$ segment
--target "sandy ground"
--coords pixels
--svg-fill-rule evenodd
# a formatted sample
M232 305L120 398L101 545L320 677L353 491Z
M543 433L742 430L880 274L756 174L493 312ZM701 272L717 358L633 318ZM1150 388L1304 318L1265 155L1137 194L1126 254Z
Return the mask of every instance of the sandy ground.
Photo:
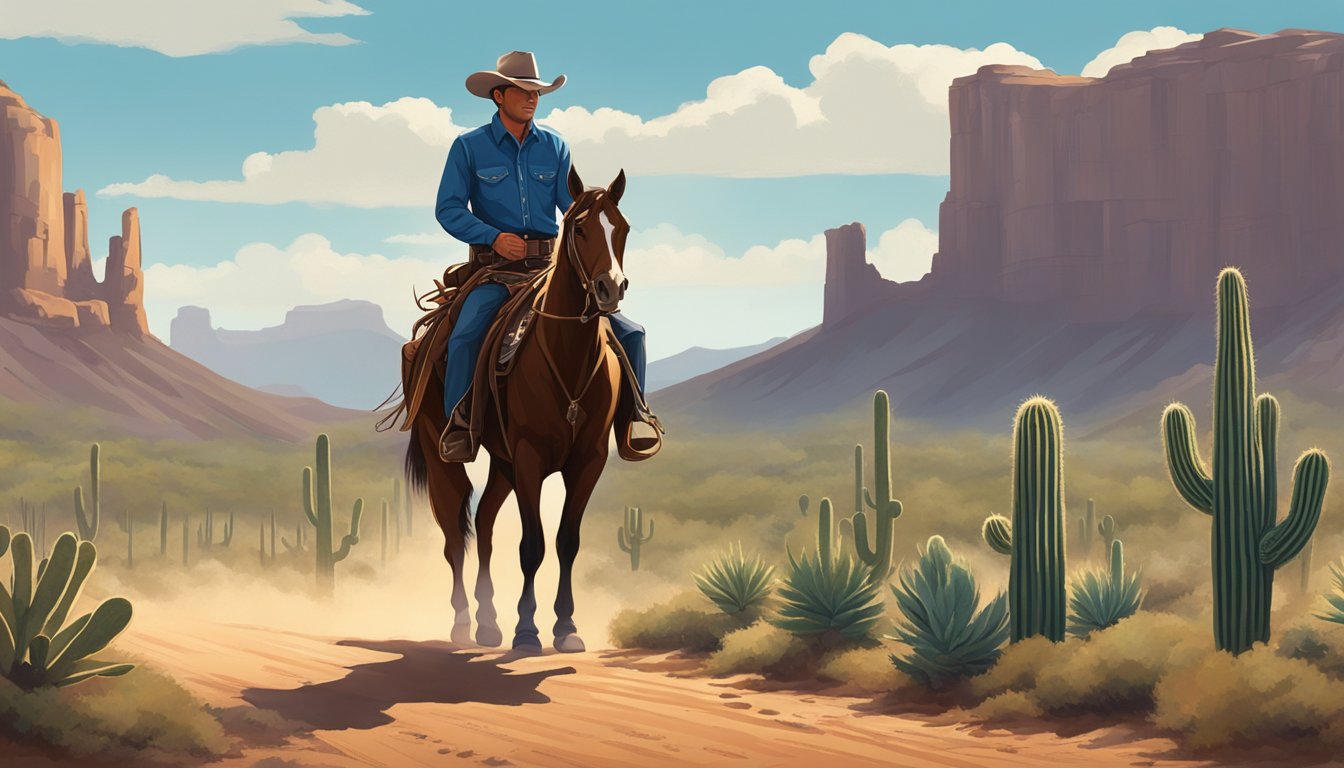
M493 649L466 649L436 641L338 639L243 625L139 622L116 642L170 672L194 693L214 706L254 705L313 726L312 732L296 731L284 745L248 747L241 758L223 761L224 766L423 766L453 764L500 766L789 766L1050 766L1209 765L1161 758L1175 745L1163 739L1139 739L1123 729L1096 731L1069 739L1045 733L1016 734L957 725L936 725L916 717L865 712L871 700L792 692L759 692L736 685L745 678L718 679L671 674L678 664L667 657L606 650L523 658Z

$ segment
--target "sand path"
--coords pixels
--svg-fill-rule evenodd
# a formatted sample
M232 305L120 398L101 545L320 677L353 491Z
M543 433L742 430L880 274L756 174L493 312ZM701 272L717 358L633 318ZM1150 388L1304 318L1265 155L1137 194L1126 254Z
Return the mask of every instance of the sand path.
M863 712L867 699L788 692L757 692L732 685L734 680L671 675L667 658L608 651L520 658L496 650L461 649L442 642L342 640L255 627L223 624L161 625L141 621L117 642L171 673L191 691L216 707L250 704L314 726L312 732L296 734L284 745L248 747L242 758L224 761L225 766L423 766L462 764L529 766L817 766L836 768L852 766L1024 766L1208 765L1160 758L1174 745L1163 739L1137 739L1121 728L1066 738L1044 733L1023 735L954 725L935 725L915 717Z

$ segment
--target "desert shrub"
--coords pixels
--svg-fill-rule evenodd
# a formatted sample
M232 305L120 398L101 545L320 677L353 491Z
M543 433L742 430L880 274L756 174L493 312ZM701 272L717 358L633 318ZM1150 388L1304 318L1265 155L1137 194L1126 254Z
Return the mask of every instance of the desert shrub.
M643 610L627 609L620 612L613 619L609 628L610 639L618 647L657 650L683 650L695 652L707 652L719 649L723 635L744 625L740 618L707 609L700 594L688 591Z
M1013 690L1024 693L1045 711L1064 714L1087 712L1148 712L1153 705L1153 690L1166 671L1214 652L1205 628L1169 614L1141 613L1095 633L1086 641L1051 642L1043 638L1032 638L1009 646L997 664L986 674L971 680L971 691L978 697L988 698Z
M904 689L912 685L914 681L891 664L889 652L882 648L854 648L837 653L827 658L817 671L817 676L824 679L834 680L869 693L889 692Z
M156 753L216 758L230 749L222 728L188 692L168 676L141 665L125 676L115 679L94 679L75 687L42 688L28 694L11 685L0 683L0 732L18 741L46 745L72 756L99 755L129 765L154 758Z
M765 621L758 621L750 626L728 633L722 639L721 649L711 654L706 664L712 674L765 673L787 666L796 667L801 660L812 655L810 646L801 639Z
M1122 541L1116 540L1111 543L1111 560L1109 570L1095 569L1082 572L1075 582L1070 599L1070 612L1067 632L1076 637L1085 637L1094 632L1114 625L1121 620L1135 614L1140 607L1143 597L1140 586L1140 575L1136 572L1130 575L1125 574Z
M1344 682L1331 679L1304 660L1284 658L1262 644L1238 656L1213 652L1193 663L1173 668L1160 681L1155 689L1156 706L1151 719L1162 728L1179 733L1184 744L1196 749L1232 747L1258 747L1275 742L1301 744L1303 739L1315 740L1318 747L1344 745L1344 732L1333 727L1344 712Z
M982 702L971 711L974 715L987 720L1006 720L1035 719L1041 717L1043 712L1040 706L1026 693L1019 691L1007 691Z
M1275 650L1277 654L1286 658L1300 659L1310 663L1327 674L1337 678L1344 678L1344 629L1324 627L1318 623L1307 623L1304 619L1301 623L1291 624L1275 636Z
M759 555L750 560L746 558L739 542L736 552L730 547L728 552L706 566L701 573L693 574L700 591L728 615L739 614L759 607L770 594L774 568L763 563Z
M867 579L867 569L848 554L834 554L824 551L828 548L819 548L818 557L809 558L805 550L797 560L789 550L789 574L778 593L781 603L774 624L796 635L837 637L844 642L871 641L883 611L878 584Z
M899 585L891 588L904 619L896 623L896 639L910 646L911 652L905 655L892 654L889 659L902 672L932 687L942 687L954 680L977 675L989 669L1001 654L999 649L1009 637L1007 597L1001 592L981 609L979 590L973 575L964 563L956 561L940 535L929 539L916 567L900 574Z

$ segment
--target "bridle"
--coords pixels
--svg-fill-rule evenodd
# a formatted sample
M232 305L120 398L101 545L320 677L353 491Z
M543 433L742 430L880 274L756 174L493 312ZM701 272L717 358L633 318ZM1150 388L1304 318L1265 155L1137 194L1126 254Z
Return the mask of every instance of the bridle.
M566 244L566 254L572 267L579 278L584 292L584 307L578 315L559 315L542 310L539 305L545 293L540 291L533 300L532 308L539 316L558 320L576 320L585 324L589 321L611 313L594 306L597 302L591 278L577 252L574 229L586 220L594 206L590 203L571 220L567 215L564 221L564 230L561 238ZM592 196L594 203L602 198L600 194ZM590 308L596 310L590 315Z

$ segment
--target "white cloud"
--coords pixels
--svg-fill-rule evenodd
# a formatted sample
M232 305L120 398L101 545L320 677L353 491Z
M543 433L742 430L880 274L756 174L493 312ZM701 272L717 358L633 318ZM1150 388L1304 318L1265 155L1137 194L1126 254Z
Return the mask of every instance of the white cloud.
M347 45L359 42L341 33L316 33L307 31L293 19L326 18L369 15L369 11L344 0L129 0L5 0L0 3L0 39L15 39L27 37L52 38L69 43L98 43L150 49L174 58L224 52L245 46L302 43L326 45Z
M632 285L624 307L628 315L661 335L649 348L666 355L694 345L720 347L752 343L777 335L786 335L819 322L825 269L825 235L752 247L734 256L700 235L684 233L668 223L631 233L624 263ZM278 325L293 306L326 303L343 299L362 299L381 305L390 328L406 336L419 313L412 300L412 288L426 292L446 267L441 252L426 258L338 252L326 237L308 232L282 248L268 243L248 243L231 259L212 266L152 264L146 268L145 299L152 332L165 340L178 307L189 304L209 307L214 326L232 329L253 329ZM868 256L889 279L917 279L928 267L937 237L912 218L882 234ZM428 233L387 239L415 246L408 238L438 236Z
M326 303L343 299L362 299L381 305L390 328L406 336L418 313L411 298L413 287L423 293L433 287L433 280L443 275L443 259L391 258L378 254L338 253L326 237L308 232L283 248L266 243L250 243L239 250L232 259L210 266L152 264L145 268L145 304L154 334L168 340L171 320L183 304L209 307L214 325L232 329L254 329L281 324L287 311L298 305Z
M228 202L269 203L300 201L363 207L431 205L435 196L449 145L462 128L453 123L451 111L423 98L404 97L377 107L367 102L340 103L315 110L315 147L310 150L285 151L273 154L258 151L242 162L242 180L183 181L156 174L139 183L116 183L99 190L98 196L130 195Z
M1171 26L1160 26L1148 31L1132 31L1123 35L1114 46L1101 52L1082 69L1081 76L1103 78L1113 66L1126 63L1152 50L1172 48L1185 43L1202 39L1203 34L1192 34Z
M672 113L647 120L609 107L555 109L538 122L558 130L571 145L575 165L589 184L605 183L622 167L631 175L694 174L733 177L783 177L825 173L858 174L900 173L944 174L948 172L947 88L955 77L974 73L982 64L1005 63L1041 67L1040 61L1001 42L980 50L938 45L884 45L861 35L845 33L809 62L814 81L802 89L791 86L770 69L758 66L712 80L703 99L683 104ZM182 181L157 173L142 182L111 184L98 194L258 203L307 202L359 206L423 206L434 199L450 142L466 127L454 124L451 110L424 98L407 97L377 107L363 101L337 104L315 110L314 145L309 149L254 153L241 162L241 180Z
M933 255L938 251L938 233L925 227L918 219L908 218L901 222L897 226L882 233L875 248L870 243L867 254L869 262L875 265L884 278L898 282L918 280L930 271Z

